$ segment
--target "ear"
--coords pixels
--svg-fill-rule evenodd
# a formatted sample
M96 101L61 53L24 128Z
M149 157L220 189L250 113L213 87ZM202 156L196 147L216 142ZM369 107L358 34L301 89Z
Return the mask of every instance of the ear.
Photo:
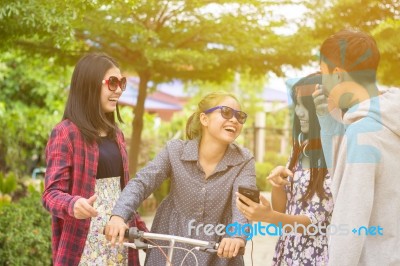
M203 126L208 126L209 118L205 113L200 113L200 121Z
M335 67L335 68L333 72L334 76L335 76L338 83L346 81L345 80L345 74L347 73L346 70L343 69L339 67Z

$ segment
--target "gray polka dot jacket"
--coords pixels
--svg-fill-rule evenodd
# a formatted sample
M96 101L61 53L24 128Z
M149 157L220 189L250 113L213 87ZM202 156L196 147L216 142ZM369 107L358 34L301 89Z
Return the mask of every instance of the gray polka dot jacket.
M244 235L235 236L223 235L224 230L215 230L232 223L236 223L243 225L249 223L236 207L236 198L235 193L240 185L256 188L255 163L253 155L248 150L233 143L229 145L223 157L212 174L205 180L205 174L199 162L199 139L185 141L181 140L171 140L156 157L137 173L136 177L131 179L123 191L113 210L112 215L117 215L128 221L143 201L166 179L170 178L170 193L162 202L158 208L153 222L151 232L187 237L209 241L219 242L223 237L240 237L247 239ZM232 259L221 259L215 254L206 253L201 251L194 251L199 261L199 265L243 265L242 255ZM158 249L147 250L146 265L165 265L165 258ZM180 265L182 260L186 256L186 251L175 249L172 264ZM186 258L183 265L196 265L193 256L189 254ZM194 246L182 244L175 245L190 249ZM159 241L156 243L168 246L168 242Z

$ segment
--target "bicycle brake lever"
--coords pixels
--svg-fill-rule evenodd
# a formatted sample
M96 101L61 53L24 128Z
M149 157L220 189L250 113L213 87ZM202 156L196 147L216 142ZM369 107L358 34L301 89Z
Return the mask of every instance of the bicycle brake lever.
M136 245L136 249L149 249L150 247L150 245L145 243L138 239L135 239L134 242L135 247Z
M210 241L207 246L197 248L199 249L199 250L211 253L216 253L217 251L218 244L216 242Z

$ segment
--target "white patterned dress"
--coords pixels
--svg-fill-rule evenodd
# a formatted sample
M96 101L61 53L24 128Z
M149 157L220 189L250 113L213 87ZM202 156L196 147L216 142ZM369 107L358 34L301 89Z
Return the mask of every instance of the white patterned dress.
M302 168L301 159L299 159L295 167L293 181L289 176L288 181L293 182L293 188L289 185L285 186L285 189L287 197L286 214L293 215L305 215L309 217L312 224L316 224L320 223L326 226L330 225L331 215L333 208L333 201L330 189L331 178L327 174L323 185L326 197L322 201L315 193L312 199L307 201L307 206L303 205L301 198L305 193L310 180L310 170ZM328 239L326 234L318 234L314 236L304 235L299 233L294 235L280 236L276 246L272 265L277 266L321 266L328 265Z
M98 211L99 215L91 219L90 228L86 241L84 250L82 254L81 260L79 265L128 265L127 255L128 253L126 247L111 247L103 234L103 229L110 218L110 214L113 207L120 194L120 177L111 177L109 178L96 179L95 193L98 197L94 203L94 208Z

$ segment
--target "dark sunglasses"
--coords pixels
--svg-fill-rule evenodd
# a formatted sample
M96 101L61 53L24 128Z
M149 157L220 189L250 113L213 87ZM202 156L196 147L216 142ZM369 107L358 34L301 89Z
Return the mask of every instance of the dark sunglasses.
M204 111L205 115L206 114L210 113L218 109L221 109L221 116L226 119L230 119L234 116L240 124L244 124L245 123L247 118L247 114L244 112L236 110L227 106L217 106Z
M119 86L123 92L124 91L125 91L127 83L126 77L121 78L121 80L114 76L110 76L107 80L103 80L102 83L103 84L107 84L110 91L116 91Z

